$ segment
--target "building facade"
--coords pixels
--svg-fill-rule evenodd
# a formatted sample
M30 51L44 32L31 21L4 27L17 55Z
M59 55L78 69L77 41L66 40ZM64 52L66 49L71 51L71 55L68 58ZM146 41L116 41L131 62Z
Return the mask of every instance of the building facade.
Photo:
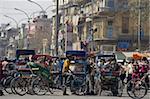
M140 4L138 0L60 0L59 5L60 3L59 9L61 14L60 19L60 23L62 27L62 28L58 30L63 30L64 32L62 39L64 40L65 38L65 42L64 46L69 46L67 45L72 46L68 49L67 47L62 51L71 50L78 50L95 51L108 50L112 50L112 48L115 48L115 50L124 51L135 51L136 49L145 50L147 49L150 44L150 29L149 31L150 25L150 21L148 12L150 1L146 0L141 0ZM56 19L57 18L53 18L54 23Z
M9 57L10 58L15 57L15 52L19 45L18 38L18 30L15 28L11 28L13 27L9 26L9 24L2 24L0 28L0 57Z
M49 54L50 53L51 45L52 28L51 23L52 25L51 19L47 18L46 14L45 16L39 16L34 19L32 23L30 23L30 29L28 37L29 43L29 49L33 49L36 50L37 53L45 54Z

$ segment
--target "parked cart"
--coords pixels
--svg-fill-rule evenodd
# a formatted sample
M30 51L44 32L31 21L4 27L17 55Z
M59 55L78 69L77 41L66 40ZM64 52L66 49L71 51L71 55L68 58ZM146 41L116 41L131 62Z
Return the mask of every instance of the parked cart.
M99 67L99 76L97 76L97 78L95 80L95 90L96 94L101 95L102 92L105 91L111 91L113 96L122 96L123 92L123 88L124 88L123 84L120 78L120 68L116 61L115 56L116 55L104 55L99 54L96 58L102 61L106 61L101 63L104 63L100 65L102 66Z

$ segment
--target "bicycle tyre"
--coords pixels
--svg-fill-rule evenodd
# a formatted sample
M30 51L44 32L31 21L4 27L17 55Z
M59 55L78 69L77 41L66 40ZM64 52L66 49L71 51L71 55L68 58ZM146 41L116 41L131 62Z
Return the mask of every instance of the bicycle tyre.
M147 93L148 89L147 84L145 82L141 81L141 84L138 84L139 86L138 87L140 88L135 88L137 91L139 89L140 91L141 87L144 91L145 92L139 92L139 94L142 93L144 94L140 96L138 94L137 96L136 90L134 93L135 97L139 99L144 98L144 97ZM136 85L137 86L137 83Z
M117 80L113 82L111 86L111 91L113 95L113 96L117 96L118 94L118 80Z
M41 96L46 94L49 90L47 82L43 81L45 80L40 77L37 77L37 78L33 80L31 84L32 90L32 92L36 95L37 95ZM37 88L37 89L36 90L36 88ZM43 92L42 93L42 91L43 91Z
M27 93L28 89L28 85L27 87L28 83L29 82L25 81L27 80L20 77L19 77L15 79L14 83L14 87L15 93L21 96L23 96Z
M15 89L14 90L15 86L14 83L15 85L15 81L16 77L14 78L13 78L10 84L11 90L13 94L16 94Z
M14 78L12 76L8 76L7 78L3 80L3 86L6 93L11 94L13 93L11 89L10 82L11 84L11 80Z
M127 84L127 89L126 89L128 96L134 99L135 98L134 89L134 85L132 84L133 82L131 79Z

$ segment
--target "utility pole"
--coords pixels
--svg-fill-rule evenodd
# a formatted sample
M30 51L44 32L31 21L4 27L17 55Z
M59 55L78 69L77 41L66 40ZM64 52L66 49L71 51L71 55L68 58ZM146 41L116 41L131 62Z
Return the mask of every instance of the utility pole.
M150 51L150 28L148 32L149 32L149 47L148 51ZM148 20L150 25L150 14L150 12L148 16L149 18ZM149 5L148 5L150 8L150 2L149 0ZM149 25L149 27L150 27L150 26Z
M59 8L59 0L56 0L56 55L58 55L58 38L59 26L59 20L58 22L59 18L58 14Z
M137 34L138 42L138 49L140 52L141 48L141 41L140 43L141 37L141 0L139 0L139 13L138 18L139 16L138 21L138 29L139 27L138 32L138 36Z
M95 48L94 47L96 46L94 40L94 11L93 13L94 7L94 0L92 0L92 31L91 29L92 37L92 50L93 52Z

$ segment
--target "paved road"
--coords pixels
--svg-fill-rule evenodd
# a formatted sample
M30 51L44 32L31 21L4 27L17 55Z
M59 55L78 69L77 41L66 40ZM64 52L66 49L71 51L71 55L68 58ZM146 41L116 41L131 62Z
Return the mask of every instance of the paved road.
M76 98L81 99L132 99L130 98L125 96L121 97L117 97L105 96L53 96L55 95L51 96L36 96L32 95L34 96L29 95L21 96L13 95L9 96L11 95L7 96L0 96L0 99L78 99ZM150 99L150 97L147 96L142 99Z
M5 96L0 96L0 99L131 99L130 96L129 98L127 94L125 94L121 97L117 97L107 96L78 96L72 95L66 96L62 96L62 94L59 94L55 95L57 94L52 95L48 94L44 96L29 95L21 96L15 95L11 94L13 95L5 94ZM149 93L142 99L150 99L150 93Z

